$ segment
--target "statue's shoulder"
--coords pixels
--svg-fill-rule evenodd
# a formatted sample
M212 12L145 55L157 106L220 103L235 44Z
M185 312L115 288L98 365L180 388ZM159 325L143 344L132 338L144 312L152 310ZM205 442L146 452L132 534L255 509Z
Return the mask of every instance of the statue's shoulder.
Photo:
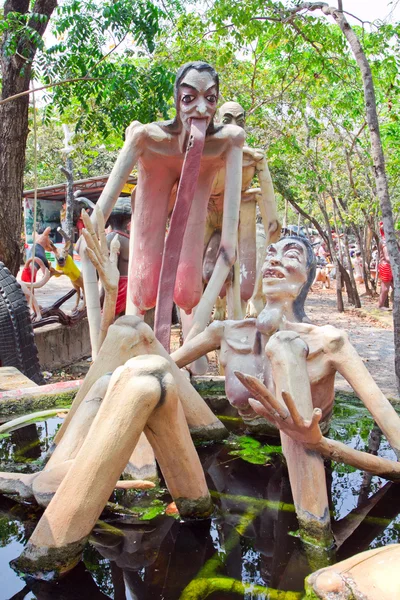
M153 140L158 142L169 138L170 136L167 131L163 128L161 124L156 122L147 124L143 124L138 121L133 121L127 128L125 134L125 140L133 139L138 140L148 139Z
M248 354L252 352L254 345L256 333L256 319L246 319L241 321L228 320L224 321L224 335L223 342L230 348L236 352L242 354Z
M153 141L159 142L171 139L171 134L168 130L164 123L158 122L154 122L148 124L143 127L145 127L146 135Z

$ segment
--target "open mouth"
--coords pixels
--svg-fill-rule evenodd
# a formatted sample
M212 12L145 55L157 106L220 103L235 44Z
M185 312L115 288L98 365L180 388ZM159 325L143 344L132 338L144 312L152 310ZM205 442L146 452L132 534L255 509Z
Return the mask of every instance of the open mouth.
M281 271L277 269L272 269L270 268L263 271L263 279L269 279L273 278L277 279L281 279L285 278L285 276Z

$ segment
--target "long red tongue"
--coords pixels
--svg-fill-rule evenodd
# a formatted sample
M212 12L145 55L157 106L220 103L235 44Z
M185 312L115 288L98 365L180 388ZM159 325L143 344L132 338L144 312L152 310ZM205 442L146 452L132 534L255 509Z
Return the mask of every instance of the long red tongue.
M200 168L200 163L205 141L206 125L206 119L192 119L189 140L183 165L174 208L171 216L169 232L165 242L157 298L155 320L155 334L157 338L168 352L170 351L170 336L174 289L182 245L190 210L195 192Z

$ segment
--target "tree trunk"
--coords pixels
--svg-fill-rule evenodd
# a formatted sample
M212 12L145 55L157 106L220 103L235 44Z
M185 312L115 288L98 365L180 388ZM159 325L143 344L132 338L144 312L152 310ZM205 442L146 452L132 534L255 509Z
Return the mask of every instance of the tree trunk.
M23 178L25 162L25 152L28 129L28 111L29 99L27 95L12 102L0 106L0 259L15 276L18 272L21 258L22 240L22 204ZM30 77L30 72L23 77L19 77L12 65L3 66L2 94L3 98L28 88Z
M342 277L340 267L340 265L334 245L329 218L325 205L325 200L321 199L318 203L326 224L327 234L328 238L331 257L333 262L334 262L336 274L336 286L337 304L337 308L338 312L344 312L344 307L342 291Z
M394 287L393 319L394 323L395 369L398 389L400 389L400 250L396 240L392 208L388 188L383 150L381 141L374 86L370 65L359 40L356 34L342 13L336 9L327 5L316 4L315 8L320 8L324 14L332 16L346 37L361 72L364 90L366 117L370 134L371 146L377 192L381 207L384 231L393 275Z
M28 118L29 96L27 95L0 105L0 258L15 276L17 274L20 264L22 241L22 200L26 142L28 133ZM36 48L26 35L22 32L17 49L18 54L7 55L6 49L9 34L6 30L0 42L0 65L2 81L1 98L3 100L15 94L28 90L31 77L31 67ZM26 14L29 9L29 0L6 0L4 7L4 18L11 12ZM56 0L37 0L32 8L32 12L43 14L50 17L56 5ZM29 22L29 26L34 29L42 36L46 28L47 23L39 23L35 20Z
M339 216L343 231L343 238L345 251L348 264L348 273L344 268L344 273L342 273L345 281L347 293L349 298L349 287L350 285L352 299L351 303L357 308L361 308L361 304L359 295L357 287L354 276L354 272L350 254L349 245L346 229L346 225L345 222L335 198L332 196L333 206L334 210L334 214ZM346 274L350 275L349 276L349 281L347 281ZM335 226L337 230L336 218L335 215Z
M69 252L72 257L73 255L74 230L73 225L74 203L75 202L74 195L73 165L73 162L71 158L67 156L66 161L66 167L61 167L60 170L65 176L67 180L66 193L66 211L65 228L65 232L70 239L72 243Z

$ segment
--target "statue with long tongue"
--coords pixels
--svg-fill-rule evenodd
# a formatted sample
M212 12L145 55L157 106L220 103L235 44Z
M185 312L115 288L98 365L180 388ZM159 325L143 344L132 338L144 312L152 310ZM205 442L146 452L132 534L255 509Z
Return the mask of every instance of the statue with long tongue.
M182 65L177 74L174 91L176 115L172 121L147 124L133 123L126 129L126 140L98 203L107 219L133 167L137 164L138 182L136 189L130 252L128 313L143 317L144 313L156 305L155 334L168 352L169 346L172 300L188 314L196 308L190 337L205 329L216 299L235 260L239 215L244 131L235 125L214 125L219 89L218 75L209 64L201 62L193 62ZM202 270L204 237L208 203L215 175L223 166L226 170L226 180L221 241L213 275L203 295ZM83 266L93 357L97 355L100 311L96 277L92 265L82 251ZM165 242L165 231L169 215L171 216L169 233Z

